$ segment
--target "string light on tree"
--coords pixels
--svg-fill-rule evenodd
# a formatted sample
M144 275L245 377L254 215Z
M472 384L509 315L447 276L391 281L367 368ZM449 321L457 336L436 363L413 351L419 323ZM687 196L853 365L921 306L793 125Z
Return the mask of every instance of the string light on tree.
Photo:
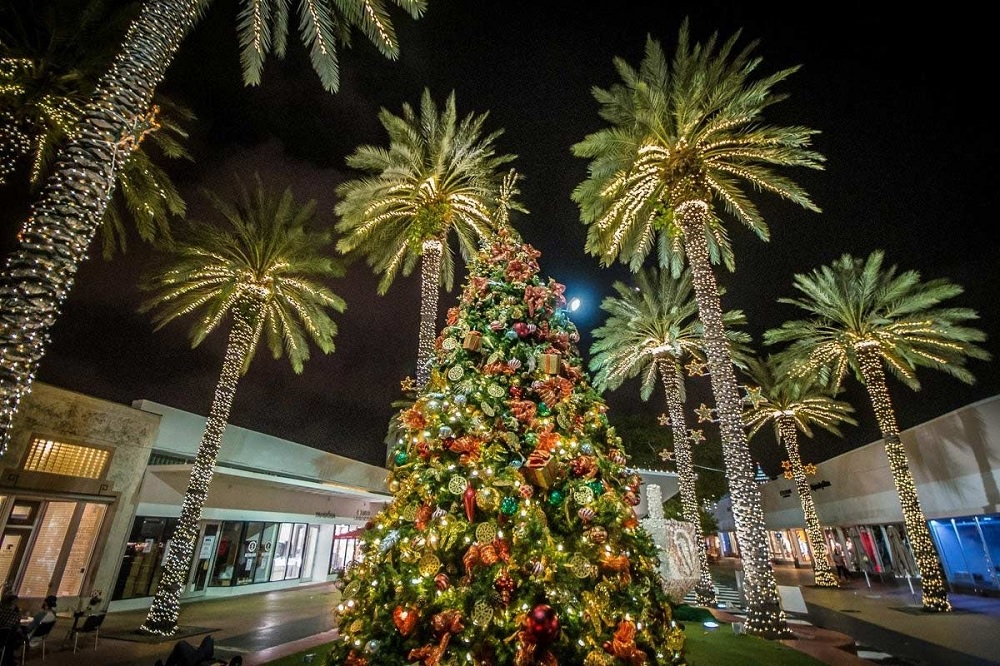
M938 553L931 538L908 463L905 450L900 439L894 411L885 378L878 341L866 340L855 344L854 350L884 441L885 450L901 505L907 538L920 572L923 607L938 612L948 612L952 610Z
M154 0L143 4L107 74L99 82L91 102L76 125L17 238L18 244L8 257L0 281L0 353L0 459L7 451L12 421L24 396L30 391L38 365L48 345L50 328L58 318L64 301L74 282L77 268L87 258L87 250L105 213L116 176L110 169L120 148L117 144L125 128L148 114L153 94L187 31L194 24L200 5L196 0Z

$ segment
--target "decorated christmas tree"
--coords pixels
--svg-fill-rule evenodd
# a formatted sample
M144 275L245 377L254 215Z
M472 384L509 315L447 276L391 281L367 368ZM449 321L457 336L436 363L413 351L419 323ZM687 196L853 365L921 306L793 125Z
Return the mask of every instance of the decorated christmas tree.
M672 619L670 602L661 586L656 545L635 514L641 478L630 469L619 438L607 421L605 404L590 383L576 345L580 336L565 312L564 285L539 277L538 252L507 231L474 259L459 305L448 312L446 326L436 340L436 356L428 384L397 417L401 428L389 480L393 501L371 520L361 538L361 560L347 569L336 617L341 637L330 653L329 663L368 666L389 664L597 666L683 663L683 631Z

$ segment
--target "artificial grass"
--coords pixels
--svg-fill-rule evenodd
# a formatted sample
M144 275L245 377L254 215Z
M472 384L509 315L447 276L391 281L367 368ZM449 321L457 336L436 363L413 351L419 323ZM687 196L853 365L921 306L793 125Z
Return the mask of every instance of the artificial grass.
M718 628L710 629L697 622L683 622L685 629L685 647L684 654L687 662L692 666L731 666L735 663L789 666L820 666L825 663L796 650L788 647L776 641L771 641L753 636L735 634L730 624L720 624Z
M711 619L711 614L704 611L709 617L700 619L678 618L685 626L685 659L692 666L731 666L735 663L752 664L767 664L771 666L820 666L825 663L775 641L770 641L753 636L735 634L730 624L720 624L719 628L709 629L700 624L705 619ZM268 662L266 666L302 666L307 663L304 659L309 654L315 654L310 666L325 666L326 655L332 643L318 646ZM683 605L677 609L685 613ZM693 611L705 610L690 607Z

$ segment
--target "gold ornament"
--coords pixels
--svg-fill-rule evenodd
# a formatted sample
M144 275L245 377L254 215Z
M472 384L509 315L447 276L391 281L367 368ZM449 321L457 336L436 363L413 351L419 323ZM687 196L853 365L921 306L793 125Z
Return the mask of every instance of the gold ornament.
M468 486L468 481L463 477L459 475L455 475L449 480L448 487L449 491L456 495L462 495Z
M704 375L708 364L694 357L685 367L690 377L698 377Z
M713 422L713 415L714 409L702 403L701 403L695 412L697 414L699 423L706 422Z
M364 624L359 618L358 620L354 620L351 624L348 629L349 633L353 634L358 633L364 628Z
M495 411L493 407L487 402L482 402L480 406L484 414L491 417L495 415Z
M497 530L494 524L490 522L484 522L477 526L475 533L477 542L484 544L490 543L497 537Z
M495 512L499 507L501 500L500 492L491 487L487 486L479 490L476 494L476 503L478 507L487 512Z
M360 581L356 580L347 584L347 585L343 591L343 599L350 599L356 597L360 590L361 585Z
M573 495L575 501L579 504L586 505L592 503L595 498L593 489L589 486L585 485L581 485L574 490Z
M503 397L506 393L504 388L498 384L490 384L487 388L487 392L490 396L495 398L499 398Z
M457 340L453 338L449 337L443 340L441 345L444 350L450 351L457 348L458 344Z
M448 379L452 381L460 381L464 374L464 370L462 366L456 365L449 369L447 373Z
M578 553L572 557L569 565L571 570L576 577L581 579L589 577L592 571L592 566L585 556Z
M432 553L427 553L420 558L418 565L418 569L422 576L429 578L437 573L441 567L441 561Z
M488 625L492 620L494 612L492 607L487 599L478 599L475 603L472 615L472 620L475 625L483 627Z
M413 522L416 520L418 508L416 504L409 504L402 508L401 517L405 520L409 522Z

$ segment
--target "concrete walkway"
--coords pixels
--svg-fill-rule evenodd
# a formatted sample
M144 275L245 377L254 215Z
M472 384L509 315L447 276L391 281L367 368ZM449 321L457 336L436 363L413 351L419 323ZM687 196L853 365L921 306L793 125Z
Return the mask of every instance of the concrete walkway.
M956 612L949 614L926 614L919 610L919 588L913 598L907 585L895 586L855 579L846 589L813 588L810 570L779 566L774 570L779 585L798 586L809 612L803 615L790 613L790 625L797 638L784 642L831 666L854 666L877 664L901 666L1000 666L1000 598L951 595ZM181 610L181 626L198 628L199 632L186 638L195 645L210 632L216 643L216 653L221 659L242 654L245 666L261 666L280 657L327 644L337 637L331 613L340 596L331 584L317 584L289 590L186 603ZM69 621L62 619L50 637L45 666L153 666L157 658L165 659L175 640L152 644L120 639L144 620L146 612L122 612L108 615L95 650L93 636L80 636L80 650L73 655L71 642L61 648ZM716 572L722 579L733 579L733 563L722 562ZM42 665L38 650L28 658L27 666Z

